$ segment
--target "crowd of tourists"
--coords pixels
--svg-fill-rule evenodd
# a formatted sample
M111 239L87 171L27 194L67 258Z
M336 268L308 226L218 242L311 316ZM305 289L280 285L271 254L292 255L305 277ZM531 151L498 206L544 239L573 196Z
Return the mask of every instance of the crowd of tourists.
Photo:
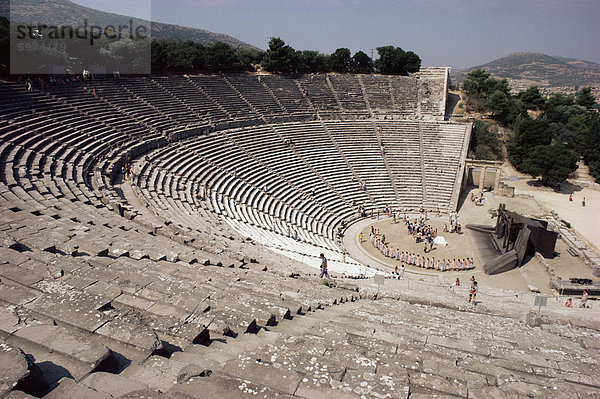
M68 76L64 78L55 78L51 75L49 78L35 77L31 78L31 77L24 78L20 75L17 79L17 82L22 84L24 83L28 91L37 90L41 91L48 90L52 86L61 86L72 85L76 84L81 83L82 80L79 75L75 75L71 76Z
M386 236L373 226L371 226L370 239L372 245L376 248L387 258L400 262L403 266L408 265L432 270L445 271L458 271L474 269L474 263L473 258L457 258L449 259L431 257L426 255L434 248L436 235L438 230L427 224L425 217L420 217L411 221L405 215L404 220L407 227L408 234L414 236L416 243L424 242L423 255L401 250L398 248L394 248L386 241ZM451 223L453 226L457 225L456 221L452 219Z

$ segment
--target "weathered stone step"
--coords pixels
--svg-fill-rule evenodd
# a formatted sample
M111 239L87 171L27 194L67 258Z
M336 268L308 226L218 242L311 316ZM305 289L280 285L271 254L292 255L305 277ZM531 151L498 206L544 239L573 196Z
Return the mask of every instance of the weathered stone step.
M104 312L111 307L109 301L101 297L87 294L77 290L70 286L66 287L59 283L43 285L45 293L33 301L27 303L23 306L34 314L39 314L51 320L81 329L90 333L96 333L133 346L150 353L154 350L157 338L155 333L147 326L108 316Z
M141 364L132 364L121 373L121 377L145 384L150 388L157 389L165 393L176 384L186 383L192 379L204 376L206 369L194 364L183 363L177 360L156 356L151 356Z
M95 372L87 376L80 381L79 384L89 388L97 392L101 392L106 394L113 398L121 397L130 393L146 389L148 385L144 383L133 380L120 375L102 372Z
M29 364L25 354L17 347L0 339L0 397L3 397L14 388L29 375Z
M17 344L27 341L35 344L50 352L58 354L87 365L88 369L87 371L90 372L107 360L112 354L111 350L102 345L95 342L89 334L83 333L70 329L53 325L41 324L36 325L28 325L14 332L8 340Z
M247 379L230 376L224 373L213 373L210 377L194 378L183 384L178 384L172 387L167 393L179 398L195 398L199 396L210 398L230 399L263 397L268 398L272 398L291 399L295 397L287 394L277 389L270 388Z
M63 377L55 388L43 397L47 399L77 399L81 398L98 399L110 399L113 397L108 394L101 391L98 391L85 385L77 383L72 379L67 377Z

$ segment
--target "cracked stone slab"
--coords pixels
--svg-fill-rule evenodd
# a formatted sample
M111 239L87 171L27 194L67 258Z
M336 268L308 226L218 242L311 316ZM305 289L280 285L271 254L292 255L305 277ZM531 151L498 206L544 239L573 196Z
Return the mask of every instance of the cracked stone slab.
M28 252L19 252L15 250L8 248L0 247L0 263L10 263L14 265L19 265L29 260Z
M89 331L93 331L106 322L105 317L98 310L109 302L104 298L87 294L56 282L45 282L39 288L46 293L35 300L24 305L28 309L38 312L48 317L66 322Z
M109 394L95 390L82 384L79 384L67 377L63 377L59 382L57 387L50 392L43 398L50 399L79 399L83 398L90 399L109 399L113 398Z
M411 392L434 393L458 396L461 397L467 397L467 387L466 382L458 378L446 378L438 375L421 372L409 372L410 380Z
M157 338L154 332L146 327L142 328L133 324L113 319L105 323L93 332L121 342L131 345L151 353L155 348Z
M79 382L82 385L86 386L92 390L105 393L115 398L128 394L132 392L139 391L147 388L147 384L132 380L119 375L102 372L96 372L87 376Z
M98 281L91 285L87 286L84 290L88 293L92 295L102 296L103 297L110 301L112 301L123 293L123 292L119 286L113 283L105 281Z
M203 372L203 368L193 365L189 365L175 360L157 356L151 356L141 364L137 364L131 365L121 373L122 377L147 384L149 388L159 389L160 391L165 392L172 388L176 383L184 383L197 376Z

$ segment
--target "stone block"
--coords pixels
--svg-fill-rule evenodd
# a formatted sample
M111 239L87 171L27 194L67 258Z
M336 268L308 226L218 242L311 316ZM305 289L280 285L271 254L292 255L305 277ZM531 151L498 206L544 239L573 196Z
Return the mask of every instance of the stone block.
M149 256L147 252L140 250L133 250L129 252L129 256L131 259L140 260L145 258L149 258Z
M276 361L274 362L268 358L257 360L257 358L243 354L223 364L222 369L228 373L261 385L275 387L279 390L288 394L293 395L304 376L304 374L299 373L290 366Z
M36 397L17 390L18 391L13 391L9 392L6 396L2 397L5 399L36 399Z
M90 399L109 399L113 398L109 394L92 389L83 384L79 384L67 377L63 377L59 382L57 387L47 394L44 398L49 399L79 399L83 398Z
M270 398L291 399L301 395L292 396L284 393L276 389L259 384L243 378L233 377L218 373L214 373L209 377L199 377L191 379L188 383L176 385L167 393L187 397L197 397L200 391L205 398L233 399L246 399L260 397Z
M90 341L87 335L73 329L69 329L53 325L39 324L26 326L15 332L14 336L30 341L46 348L50 351L59 353L80 361L89 365L91 371L104 360L110 356L112 352L103 345Z
M3 397L21 381L29 375L29 364L25 355L19 348L0 340L0 397Z
M46 269L40 262L30 260L18 266L10 264L0 265L0 276L17 282L26 286L31 286L43 280L48 274Z
M35 285L47 293L35 300L24 305L24 307L56 320L63 321L88 331L94 331L99 327L106 323L106 319L101 312L96 311L108 303L106 299L85 294L69 288L55 282L45 282L41 285Z
M110 320L97 329L95 333L105 336L123 343L131 345L149 353L153 352L156 342L156 337L155 333L147 328L141 328L135 325L117 320Z
M120 397L136 391L142 390L147 388L147 384L132 380L118 375L102 372L97 372L89 375L80 381L80 384L88 387L96 391L102 392L107 394L114 398Z
M115 298L114 302L145 311L149 308L154 305L154 302L140 297L127 294L123 294L116 298Z
M20 252L16 250L9 248L0 247L0 264L4 264L9 263L15 265L19 265L29 260L28 252Z
M0 332L2 332L4 336L8 337L9 336L20 329L23 325L20 325L20 319L18 315L16 306L3 303L0 303Z
M4 283L0 283L0 299L9 303L17 305L23 305L32 301L39 297L34 291L19 285L15 285Z
M111 282L103 281L97 281L97 282L84 288L85 291L90 294L105 297L108 301L112 301L123 293L123 292L119 286Z
M446 378L438 375L419 372L415 373L409 371L411 390L411 398L412 396L412 391L417 392L441 394L463 397L467 397L467 387L466 382L461 379L459 375L457 378Z

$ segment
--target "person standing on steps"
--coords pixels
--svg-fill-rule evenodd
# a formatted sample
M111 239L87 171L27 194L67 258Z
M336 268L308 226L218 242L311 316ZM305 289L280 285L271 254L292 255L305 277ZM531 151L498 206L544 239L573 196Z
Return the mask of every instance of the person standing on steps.
M325 276L328 280L332 280L331 279L328 273L327 264L327 260L324 254L322 253L320 254L321 262L321 271L320 278L322 278Z

